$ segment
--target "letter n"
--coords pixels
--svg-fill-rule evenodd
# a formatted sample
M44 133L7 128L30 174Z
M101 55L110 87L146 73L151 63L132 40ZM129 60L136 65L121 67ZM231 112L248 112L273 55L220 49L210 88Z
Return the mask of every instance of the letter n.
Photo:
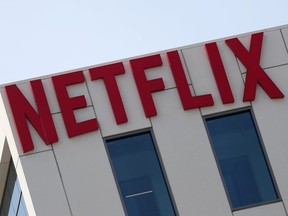
M37 111L35 110L19 89L15 84L11 85L5 87L8 98L10 105L14 118L16 126L24 153L33 150L34 146L30 132L27 120L29 121L34 128L45 143L46 145L54 143L58 141L58 137L47 100L43 87L41 80L35 80L30 82L32 89L37 108Z

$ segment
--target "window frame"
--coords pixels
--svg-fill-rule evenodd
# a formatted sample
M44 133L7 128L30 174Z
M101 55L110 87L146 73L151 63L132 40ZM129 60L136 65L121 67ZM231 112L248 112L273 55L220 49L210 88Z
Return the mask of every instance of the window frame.
M137 130L119 134L108 136L103 138L104 143L107 156L109 160L110 166L111 169L113 174L114 180L115 183L118 191L118 195L121 201L122 207L124 211L125 215L128 215L124 199L123 198L121 189L116 174L115 168L114 168L112 159L109 152L108 145L108 141L113 140L121 139L127 137L131 137L147 133L151 134L150 135L152 140L152 144L155 150L155 153L158 161L165 185L166 188L170 199L173 210L174 210L175 216L179 215L175 200L172 192L168 177L167 176L165 167L162 158L155 136L152 129L148 127L148 129Z
M24 210L26 214L26 215L30 216L29 215L26 203L25 202L22 190L20 184L17 174L16 169L13 162L12 158L10 158L7 175L6 178L5 183L5 187L2 198L2 201L0 205L0 215L2 215L2 213L6 213L9 214L9 211L11 207L13 204L13 194L16 186L19 190L19 196L17 200L17 203L14 203L15 204L17 204L16 209L14 209L14 215L17 216L19 216L18 215L20 211L20 206L24 204ZM9 206L4 203L4 199L7 199L5 198L9 198ZM13 183L13 187L12 191L9 191L8 189ZM3 212L4 210L8 212Z
M202 116L204 124L213 154L218 169L219 175L220 175L225 192L228 201L232 212L244 209L270 204L280 202L282 201L281 193L280 193L274 173L271 165L270 162L264 142L260 132L256 118L254 113L252 107L244 107L246 108L241 108L233 110L226 111L210 114L203 116ZM221 170L220 163L218 160L215 148L212 141L207 123L208 120L213 119L230 116L238 114L245 113L245 112L249 112L251 116L252 121L256 134L258 138L260 147L262 151L263 156L273 185L276 193L277 199L269 201L266 201L234 208L230 197L229 191L226 185L224 177Z

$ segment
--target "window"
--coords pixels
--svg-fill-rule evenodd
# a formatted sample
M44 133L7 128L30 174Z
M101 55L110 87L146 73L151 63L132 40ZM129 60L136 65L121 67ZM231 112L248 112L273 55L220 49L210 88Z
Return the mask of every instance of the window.
M14 166L13 162L11 160L10 164L7 179L5 190L2 201L1 207L1 211L0 216L28 216L28 215L25 203L23 198L22 193L20 186Z
M253 119L249 110L220 117L208 118L207 117L206 122L216 159L218 163L230 202L233 208L237 208L246 207L250 205L254 205L266 202L270 202L278 199L277 193L267 163Z
M150 132L146 132L135 135L122 137L122 138L107 140L107 146L114 171L126 210L127 214L133 216L174 216L175 214L164 177L161 168Z

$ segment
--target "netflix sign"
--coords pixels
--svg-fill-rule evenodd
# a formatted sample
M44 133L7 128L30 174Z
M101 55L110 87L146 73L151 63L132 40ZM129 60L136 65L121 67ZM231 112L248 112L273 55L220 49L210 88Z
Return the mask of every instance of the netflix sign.
M8 100L12 111L16 126L24 153L35 149L28 125L28 121L33 126L38 134L47 145L58 142L58 135L52 117L45 91L41 79L30 81L30 83L37 109L35 110L20 90L15 84L5 86ZM256 92L256 87L259 85L271 99L282 98L284 97L283 93L265 72L260 65L261 52L263 37L263 33L256 33L251 36L249 51L237 38L227 39L225 43L236 57L240 60L247 70L243 96L243 101L251 101L255 100ZM85 83L85 78L83 70L50 77L54 87L50 89L55 92L69 139L70 138L90 132L98 130L99 126L98 122L96 118L91 119L80 122L76 121L74 111L77 109L82 109L87 107L87 102L85 96L70 97L68 93L67 87L72 87L76 84ZM163 63L160 54L155 54L149 56L133 59L129 61L142 105L144 113L147 118L158 115L153 99L152 93L165 90L165 85L162 78L148 79L145 73L146 69L161 67ZM107 92L115 120L115 124L120 125L128 122L126 111L119 91L116 76L125 76L126 71L122 62L112 64L90 68L88 72L91 81L102 79ZM183 109L188 110L204 107L213 106L214 100L211 94L199 95L193 95L190 90L178 51L168 51L166 55ZM213 75L223 104L234 103L234 97L231 88L216 42L212 42L204 45Z

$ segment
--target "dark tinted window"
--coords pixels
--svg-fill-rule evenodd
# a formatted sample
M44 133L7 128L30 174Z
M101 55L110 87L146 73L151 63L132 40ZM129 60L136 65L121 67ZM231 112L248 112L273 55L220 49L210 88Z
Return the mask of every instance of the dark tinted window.
M14 166L13 162L11 162L9 168L4 195L3 196L1 207L1 211L0 216L28 216L28 215L25 203L23 198L22 193L20 186Z
M259 138L250 112L246 111L240 113L214 118L207 119L207 125L214 150L224 181L233 208L237 208L272 201L278 198L267 164Z
M161 168L158 159L151 135L147 132L136 135L124 137L107 141L108 150L111 158L116 178L121 191L122 198L124 201L127 213L132 216L173 216L175 215Z

